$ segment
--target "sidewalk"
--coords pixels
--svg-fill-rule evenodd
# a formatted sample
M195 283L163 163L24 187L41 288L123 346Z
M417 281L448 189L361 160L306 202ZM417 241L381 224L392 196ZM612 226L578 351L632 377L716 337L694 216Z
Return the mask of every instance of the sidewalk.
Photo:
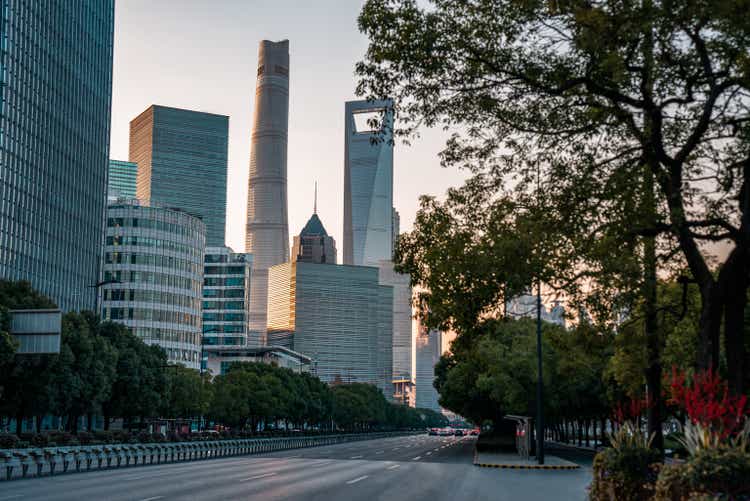
M555 456L545 455L545 465L537 465L536 458L532 457L528 460L525 460L515 453L479 452L475 450L474 457L474 465L482 467L517 469L571 470L580 468L580 465L560 458Z

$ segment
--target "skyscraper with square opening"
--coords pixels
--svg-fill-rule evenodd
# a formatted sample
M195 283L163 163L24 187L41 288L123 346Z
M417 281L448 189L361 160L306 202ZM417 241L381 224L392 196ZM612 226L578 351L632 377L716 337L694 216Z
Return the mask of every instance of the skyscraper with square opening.
M391 137L393 123L392 100L376 101L354 101L345 103L345 143L343 263L377 267L380 261L392 259L393 247L393 149Z

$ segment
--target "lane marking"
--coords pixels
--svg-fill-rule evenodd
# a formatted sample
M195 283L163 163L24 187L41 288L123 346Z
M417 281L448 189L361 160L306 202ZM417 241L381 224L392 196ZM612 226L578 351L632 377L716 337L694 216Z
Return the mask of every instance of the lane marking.
M385 452L381 450L382 451L377 451L376 454L382 454Z
M387 468L389 470L391 470L399 468L401 466L398 464L394 464L396 465L393 465Z
M369 477L368 475L363 475L363 476L347 481L346 484L353 484L365 479Z
M0 500L4 500L15 499L23 497L21 494L15 494L17 495L13 495L2 497L0 497Z
M240 482L244 482L252 480L274 476L278 473L275 472L269 472L271 473L261 474L246 478L240 480Z
M418 456L414 458L411 460L416 461L421 459L421 456Z
M139 500L142 501L153 501L164 498L164 496L155 496L153 497L146 498Z
M360 459L364 457L361 455L356 455L358 456L353 456L349 458L351 459Z
M318 463L314 463L310 465L307 466L311 467L318 467L327 465L333 463L333 461L323 461L325 462Z
M432 453L433 452L430 451L426 452L426 455L431 455Z

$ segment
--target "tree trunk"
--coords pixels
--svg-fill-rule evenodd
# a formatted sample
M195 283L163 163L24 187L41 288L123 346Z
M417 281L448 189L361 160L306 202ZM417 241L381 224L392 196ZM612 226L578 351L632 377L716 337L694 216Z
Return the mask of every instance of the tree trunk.
M104 414L103 426L105 431L109 431L110 427L110 421L111 417L107 414Z
M16 436L20 436L22 432L23 420L23 415L19 414L16 414Z
M36 432L41 434L42 430L43 415L39 415L35 416L35 420Z
M71 414L69 417L69 425L71 434L76 435L78 432L78 426L79 416Z

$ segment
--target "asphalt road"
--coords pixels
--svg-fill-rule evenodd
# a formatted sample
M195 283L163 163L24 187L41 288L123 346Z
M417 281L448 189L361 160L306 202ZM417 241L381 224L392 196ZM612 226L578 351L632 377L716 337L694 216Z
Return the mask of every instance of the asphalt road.
M472 465L474 437L440 437L421 435L365 441L257 455L110 470L4 482L0 482L0 500L130 500L139 501L259 499L265 500L386 500L390 501L409 500L449 501L462 500L584 500L591 475L589 468L572 471L523 471L476 467Z

